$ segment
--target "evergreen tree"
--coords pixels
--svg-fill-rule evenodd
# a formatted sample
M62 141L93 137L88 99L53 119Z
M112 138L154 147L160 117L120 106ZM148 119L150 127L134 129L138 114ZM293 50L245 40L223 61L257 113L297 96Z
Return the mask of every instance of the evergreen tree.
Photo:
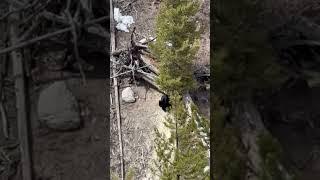
M162 134L155 128L156 136L155 142L156 146L156 151L158 159L154 161L157 168L154 172L160 172L160 179L164 180L181 179L202 179L204 180L209 179L209 169L208 147L203 143L201 135L199 137L198 128L196 122L193 118L189 117L184 104L179 93L174 93L172 101L172 108L170 111L170 116L166 118L165 126L171 130L171 133L169 138Z
M199 41L200 33L197 29L197 24L195 21L194 16L197 12L199 8L199 2L194 0L164 0L161 5L159 14L156 21L156 28L157 40L151 47L153 53L159 61L160 67L160 74L157 82L161 88L167 91L176 91L181 92L192 89L194 85L192 66L194 59L199 47Z
M151 47L153 53L159 61L159 65L160 74L157 82L161 89L169 94L172 105L164 125L172 131L169 138L155 129L156 138L155 139L155 149L158 159L154 162L156 166L155 173L158 172L159 177L164 180L181 179L209 179L209 149L208 142L209 124L209 120L198 116L198 109L194 106L191 107L191 116L188 111L182 99L183 94L194 88L195 82L193 78L193 61L198 50L199 46L199 42L200 32L197 28L197 24L194 17L199 9L199 2L195 0L164 0L161 5L156 24L157 41Z

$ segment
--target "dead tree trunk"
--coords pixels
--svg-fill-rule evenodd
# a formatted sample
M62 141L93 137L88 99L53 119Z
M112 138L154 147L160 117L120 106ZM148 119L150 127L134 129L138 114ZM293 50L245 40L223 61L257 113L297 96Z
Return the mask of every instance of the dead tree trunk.
M11 60L13 64L13 71L15 79L15 87L16 103L17 113L18 129L18 133L20 145L21 156L22 174L22 180L32 180L32 167L30 149L29 139L28 126L28 118L26 102L26 98L25 91L26 91L24 78L24 68L23 63L22 56L21 52L17 51L11 51ZM10 18L10 40L12 45L15 45L18 41L18 36L17 38L18 30L18 25L19 17L16 15L12 15ZM11 6L9 10L14 10Z
M119 144L120 152L121 180L124 180L125 178L124 160L123 151L122 135L121 128L121 116L120 111L119 94L118 83L116 75L116 65L117 64L113 63L112 68L113 76L115 76L113 79L113 84L115 92L115 99L116 113L118 128ZM112 0L110 0L110 10L111 16L109 17L112 17L110 21L111 35L111 52L113 52L116 50L115 33L115 29L113 17L113 9ZM109 62L114 62L113 57L111 54L111 61Z

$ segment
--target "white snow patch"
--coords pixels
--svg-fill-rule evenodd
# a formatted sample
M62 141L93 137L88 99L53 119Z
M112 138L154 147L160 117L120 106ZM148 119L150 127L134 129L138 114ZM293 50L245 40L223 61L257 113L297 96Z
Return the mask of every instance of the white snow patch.
M117 23L116 27L117 29L125 32L129 32L128 27L129 29L130 25L134 23L133 17L131 16L123 16L121 13L119 8L114 8L114 19Z

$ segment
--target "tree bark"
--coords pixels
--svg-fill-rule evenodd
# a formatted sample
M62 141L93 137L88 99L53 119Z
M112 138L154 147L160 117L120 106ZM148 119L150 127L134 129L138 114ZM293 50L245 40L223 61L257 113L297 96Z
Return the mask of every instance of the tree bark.
M15 79L15 87L16 103L17 113L18 129L18 133L20 145L21 160L22 170L22 180L33 180L32 173L32 164L31 159L29 139L28 118L26 102L26 98L25 91L26 91L24 77L25 79L24 70L22 56L21 52L17 51L11 51L11 58L13 65L13 71ZM18 30L18 26L19 16L15 14L10 17L10 40L12 45L15 45L18 41L18 36L17 38ZM13 7L11 5L10 10L13 10Z
M121 116L120 112L119 93L117 77L114 77L113 80L113 84L115 92L115 98L116 114L118 127L119 145L120 150L121 176L121 180L124 180L125 178L124 160L123 151L122 135L121 128ZM115 32L115 28L113 16L113 5L112 0L110 0L110 9L111 17L110 21L111 35L111 52L114 52L116 49ZM112 66L113 75L115 76L116 75L116 71L115 67ZM114 62L113 55L111 55L111 62ZM113 65L116 66L116 64Z

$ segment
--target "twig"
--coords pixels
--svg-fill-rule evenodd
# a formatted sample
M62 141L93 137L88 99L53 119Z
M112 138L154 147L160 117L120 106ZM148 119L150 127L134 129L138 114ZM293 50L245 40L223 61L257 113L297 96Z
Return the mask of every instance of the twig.
M148 41L142 43L140 44L145 45L156 40L156 37L153 38L148 40Z
M117 119L118 129L119 142L120 154L120 162L121 168L120 166L121 172L121 180L124 180L125 178L124 160L123 151L122 135L121 128L121 119L120 108L119 97L118 82L116 77L113 78L113 79L115 94L116 115ZM110 19L110 23L111 41L111 52L114 52L116 48L115 35L115 29L113 15L113 9L112 0L109 0L111 18ZM113 67L113 73L115 76L116 71L115 67L114 69ZM111 54L111 59L112 61L114 57Z
M113 59L110 59L110 63L111 62L115 64L119 64L117 65L121 64Z
M4 20L4 19L9 17L11 14L18 13L21 11L24 11L28 9L33 7L41 1L39 0L38 0L34 1L35 2L28 4L30 5L20 7L19 9L13 10L12 10L8 12L2 16L0 17L0 21Z
M22 21L19 25L25 24L29 24L29 23L35 16L39 17L38 16L40 13L41 12L48 6L51 0L47 0L47 2L42 5L35 10L30 16Z
M68 21L63 17L47 11L45 11L41 13L41 17L42 17L48 20L63 24L68 25Z
M75 24L72 18L69 10L70 9L68 9L65 12L69 20L69 22L72 28L73 41L74 47L75 58L76 58L80 73L81 74L84 86L86 86L87 82L86 84L86 77L83 70L81 63L81 61L78 49L77 36ZM69 0L68 3L68 7L69 8L70 4L70 1L72 0Z
M129 68L132 70L128 71L118 74L115 75L110 77L110 79L124 75L133 72L131 71L136 71L136 70L145 68L150 66L151 65L147 65L142 67L136 68Z
M38 27L40 23L41 22L37 21L33 23L31 27L24 32L19 38L18 40L19 42L23 41L29 37L33 32L37 27L38 29Z
M136 44L134 40L135 36L134 37L135 33L136 27L134 27L132 32L131 35L131 46L134 47L135 47Z
M0 55L6 53L10 52L17 49L30 45L43 40L56 36L60 34L62 34L68 32L72 30L72 27L68 27L54 32L43 35L30 40L25 41L7 48L0 50ZM83 26L88 26L108 19L110 17L108 16L103 16L103 17L95 19L84 24Z

